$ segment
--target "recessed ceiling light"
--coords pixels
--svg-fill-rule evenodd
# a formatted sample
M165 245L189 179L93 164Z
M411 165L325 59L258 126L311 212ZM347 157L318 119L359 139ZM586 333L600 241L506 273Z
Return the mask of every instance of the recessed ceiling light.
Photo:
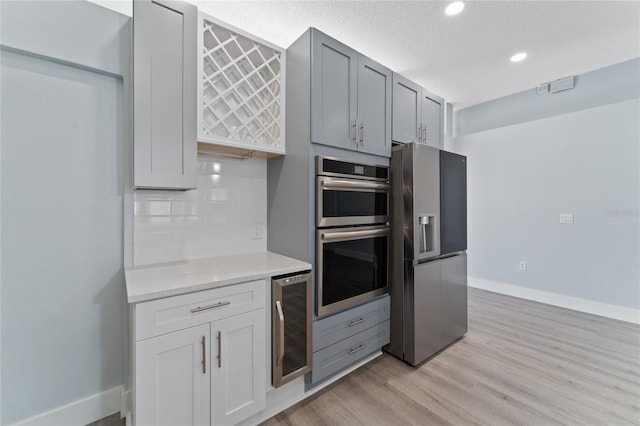
M455 15L459 13L463 10L465 6L464 2L460 1L456 1L448 5L445 10L446 15L450 16Z
M527 58L527 53L523 52L521 52L516 54L515 54L510 58L511 62L518 62L522 61Z

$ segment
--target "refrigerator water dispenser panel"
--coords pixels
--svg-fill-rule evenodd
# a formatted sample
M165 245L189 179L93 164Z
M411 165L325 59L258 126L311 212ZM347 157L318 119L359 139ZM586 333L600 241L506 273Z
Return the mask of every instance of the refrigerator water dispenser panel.
M435 215L420 215L418 218L418 225L420 230L419 245L420 249L420 253L426 253L434 251L434 237Z

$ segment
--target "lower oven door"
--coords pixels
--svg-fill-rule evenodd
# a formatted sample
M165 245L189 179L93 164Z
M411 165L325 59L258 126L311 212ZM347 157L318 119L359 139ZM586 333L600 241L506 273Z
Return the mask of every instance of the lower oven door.
M362 227L317 230L317 269L316 274L317 292L316 296L317 304L317 315L320 316L344 309L388 292L388 274L390 238L390 230L388 225Z

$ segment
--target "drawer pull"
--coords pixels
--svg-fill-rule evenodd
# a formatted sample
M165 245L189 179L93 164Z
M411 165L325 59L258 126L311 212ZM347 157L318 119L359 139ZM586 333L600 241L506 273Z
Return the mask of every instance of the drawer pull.
M353 354L363 349L367 346L366 344L362 344L357 347L349 351L349 354Z
M360 318L360 319L352 321L349 324L349 326L354 326L361 323L366 321L366 318Z
M203 336L201 341L202 349L202 360L203 374L206 374L206 343L205 336Z
M222 357L221 348L222 350L221 343L221 331L218 331L217 336L218 353L217 357L218 363L218 368L221 368L221 361Z
M191 313L195 313L211 309L213 309L228 305L232 302L226 301L225 302L221 302L211 305L200 307L198 307L191 309Z

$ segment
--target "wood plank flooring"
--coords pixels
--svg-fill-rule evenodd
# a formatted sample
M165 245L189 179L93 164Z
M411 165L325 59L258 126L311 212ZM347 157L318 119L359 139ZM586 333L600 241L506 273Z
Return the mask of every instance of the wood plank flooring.
M268 426L287 425L434 425L442 424L541 425L577 424L594 425L640 425L640 326L632 324L470 288L469 293L469 331L465 337L416 369L386 354L318 393L263 423Z

